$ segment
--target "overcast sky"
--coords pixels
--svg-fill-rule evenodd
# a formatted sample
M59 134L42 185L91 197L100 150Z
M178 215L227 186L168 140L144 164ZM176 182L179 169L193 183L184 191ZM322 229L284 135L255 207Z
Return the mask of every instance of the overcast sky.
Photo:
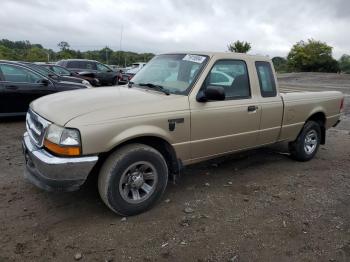
M307 0L303 1L293 0L245 0L241 1L233 0L134 0L1 0L0 9L0 38L5 38L11 40L28 40L34 43L40 43L45 47L57 50L57 43L61 41L67 41L73 49L88 50L100 49L106 45L115 50L119 50L122 27L122 50L159 53L173 51L195 50L226 51L228 43L237 40L249 41L252 45L251 54L268 55L272 57L277 55L286 56L292 45L298 41L312 38L323 41L334 47L333 51L336 58L345 53L350 54L350 0Z

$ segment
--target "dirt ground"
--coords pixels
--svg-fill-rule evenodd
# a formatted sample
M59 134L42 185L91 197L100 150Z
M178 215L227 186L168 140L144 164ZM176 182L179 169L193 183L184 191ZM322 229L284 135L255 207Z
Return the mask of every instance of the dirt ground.
M280 76L281 84L307 90L340 90L346 93L346 115L340 125L328 131L326 145L321 147L315 159L305 163L295 162L289 158L283 145L266 148L219 159L190 167L183 172L176 185L170 183L162 201L150 211L140 215L123 219L110 211L102 202L94 185L89 183L79 191L71 193L48 193L36 188L22 178L24 166L20 141L25 128L23 119L0 120L0 207L0 261L73 261L80 258L80 261L288 261L350 261L350 90L350 76L330 74L289 74ZM185 207L190 207L193 213L184 213Z

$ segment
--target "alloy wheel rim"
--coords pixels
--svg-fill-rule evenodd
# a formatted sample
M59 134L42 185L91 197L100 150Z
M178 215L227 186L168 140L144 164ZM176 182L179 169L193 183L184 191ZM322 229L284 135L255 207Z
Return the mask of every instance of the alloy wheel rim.
M318 136L316 131L315 130L311 130L306 134L304 142L304 149L305 153L309 155L313 153L316 149L318 142Z
M119 185L119 190L120 194L125 201L132 204L135 204L143 202L151 196L155 190L158 179L158 175L156 170L154 166L150 162L144 161L140 161L132 164L127 168L126 168L121 177Z

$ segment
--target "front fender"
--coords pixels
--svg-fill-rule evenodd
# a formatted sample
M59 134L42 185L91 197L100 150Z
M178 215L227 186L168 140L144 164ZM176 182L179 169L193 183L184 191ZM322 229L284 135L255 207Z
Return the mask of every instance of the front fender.
M136 138L149 136L156 137L160 138L166 141L170 144L172 144L171 137L170 137L168 132L165 130L159 127L150 125L141 125L132 127L129 128L124 130L120 133L110 139L110 140L107 145L107 151L109 151L121 144L129 140L135 139Z

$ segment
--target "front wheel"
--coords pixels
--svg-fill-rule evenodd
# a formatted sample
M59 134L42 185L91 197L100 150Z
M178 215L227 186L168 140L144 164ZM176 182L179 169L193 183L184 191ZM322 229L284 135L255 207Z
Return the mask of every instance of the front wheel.
M146 211L156 203L162 195L166 187L168 179L168 168L164 157L155 149L146 145L140 144L131 144L125 146L111 154L103 165L100 172L98 180L98 187L100 195L105 204L113 211L124 216L134 215Z
M317 152L321 141L321 128L319 123L314 121L308 121L304 126L297 139L289 144L289 148L292 158L299 161L308 161L312 159Z

